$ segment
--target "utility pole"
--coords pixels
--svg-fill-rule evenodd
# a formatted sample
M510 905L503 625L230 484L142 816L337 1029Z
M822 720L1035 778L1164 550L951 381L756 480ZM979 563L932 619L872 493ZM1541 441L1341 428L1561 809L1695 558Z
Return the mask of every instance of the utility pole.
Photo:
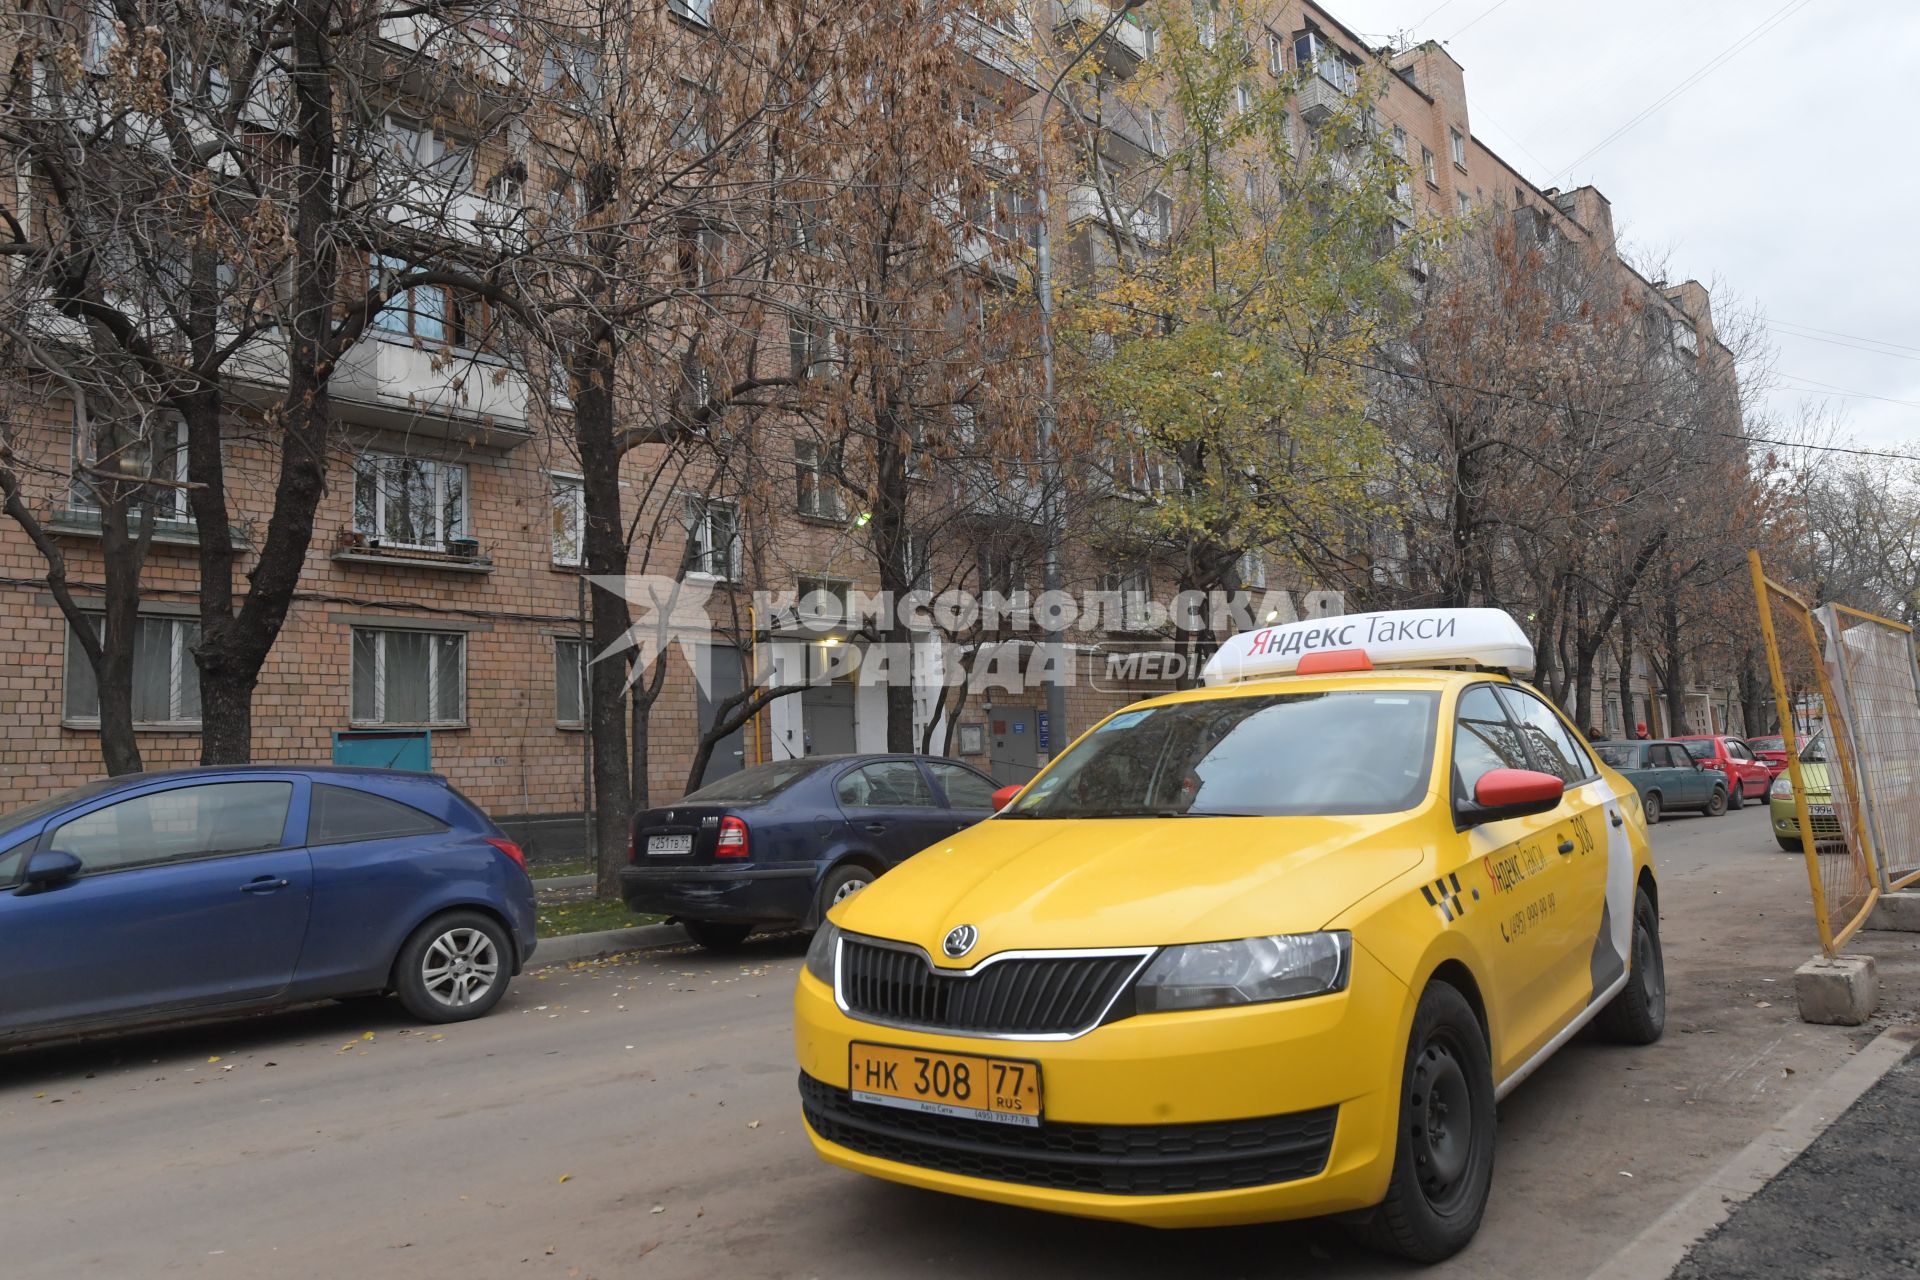
M1035 141L1037 199L1036 284L1041 320L1040 347L1043 382L1039 429L1042 477L1043 565L1043 592L1051 598L1062 589L1060 558L1061 520L1057 450L1055 446L1056 394L1053 324L1055 308L1052 269L1050 205L1045 126L1048 109L1070 72L1130 13L1141 6L1145 0L1122 0L1099 29L1062 66L1044 92L1036 112ZM1048 759L1056 758L1069 737L1066 713L1066 686L1057 675L1046 690ZM1040 0L1043 17L1055 8L1057 0Z

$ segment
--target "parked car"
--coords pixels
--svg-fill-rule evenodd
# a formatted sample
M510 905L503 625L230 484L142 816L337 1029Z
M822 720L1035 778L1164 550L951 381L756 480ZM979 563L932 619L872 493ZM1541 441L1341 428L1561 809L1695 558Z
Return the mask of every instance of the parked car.
M478 1017L493 1009L535 948L535 903L521 851L473 804L437 775L376 770L260 767L191 768L95 781L0 817L0 1042L256 1010L330 998L394 992L413 1016L436 1024Z
M1800 744L1800 774L1806 789L1808 814L1817 845L1841 842L1844 838L1832 795L1824 742L1824 730ZM1801 852L1804 846L1794 798L1792 776L1784 770L1773 782L1769 792L1770 824L1779 848L1791 852Z
M634 819L629 866L622 870L623 897L635 912L663 914L683 925L694 940L712 949L736 945L760 924L815 926L828 909L898 863L991 815L996 782L971 766L950 759L881 754L807 757L750 767L666 805L642 811Z
M1693 757L1702 764L1723 774L1727 781L1729 809L1741 809L1747 800L1761 800L1766 797L1774 775L1770 767L1758 759L1744 739L1728 736L1676 735L1674 740L1682 743Z
M1669 740L1606 742L1593 744L1594 752L1636 787L1649 826L1658 822L1665 811L1696 810L1713 817L1725 813L1729 801L1726 777L1696 760L1681 742Z
M1772 776L1776 778L1787 769L1787 754L1784 737L1780 735L1769 735L1745 739L1748 745L1759 760L1767 765Z

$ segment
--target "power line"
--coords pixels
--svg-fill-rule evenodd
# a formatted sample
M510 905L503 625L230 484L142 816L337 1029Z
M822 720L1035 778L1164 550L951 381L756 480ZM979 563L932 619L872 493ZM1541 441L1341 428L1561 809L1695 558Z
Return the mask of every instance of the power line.
M1683 431L1737 441L1750 445L1766 445L1783 449L1878 458L1903 462L1915 462L1914 455L1842 445L1820 445L1776 439L1688 424L1677 424L1644 417L1595 409L1584 411L1602 419L1671 431ZM1561 409L1565 406L1538 398L1347 358L1329 353L1323 357L1340 364L1397 378L1547 409Z
M1785 4L1717 55L1569 164L1562 172L1562 177L1571 177L1576 168L1653 115L1799 10L1812 0L1789 0Z
M1484 19L1505 5L1510 0L1497 0L1494 4L1451 35L1445 39L1449 41L1456 39Z
M1788 328L1802 328L1811 334L1825 334L1830 338L1850 338L1855 342L1869 342L1877 347L1894 347L1900 351L1910 351L1920 356L1920 347L1910 347L1900 342L1888 342L1883 338L1867 338L1861 334L1844 334L1831 328L1815 328L1810 324L1802 324L1797 320L1765 320L1769 329L1783 324Z
M1781 376L1790 380L1805 383L1828 392L1845 396L1871 399L1907 407L1920 408L1920 401L1897 399L1826 383L1799 375L1783 372ZM1789 388L1805 392L1806 388Z
M1920 354L1907 354L1896 351L1885 350L1835 338L1828 338L1806 333L1795 332L1770 325L1765 325L1769 331L1784 337L1800 339L1885 357L1920 362Z
M1435 16L1451 6L1457 0L1441 0L1443 1L1413 24L1416 29L1423 26Z

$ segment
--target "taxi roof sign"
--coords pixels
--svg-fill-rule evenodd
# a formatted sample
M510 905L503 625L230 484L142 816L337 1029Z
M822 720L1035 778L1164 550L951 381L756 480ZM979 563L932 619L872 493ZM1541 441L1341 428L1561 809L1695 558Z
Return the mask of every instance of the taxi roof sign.
M1535 669L1534 647L1519 624L1506 611L1489 608L1444 608L1394 611L1317 618L1272 626L1231 636L1209 660L1202 673L1205 684L1213 685L1301 673L1302 660L1314 654L1361 653L1373 668L1485 667L1525 676ZM1307 673L1326 665L1324 661L1306 662Z

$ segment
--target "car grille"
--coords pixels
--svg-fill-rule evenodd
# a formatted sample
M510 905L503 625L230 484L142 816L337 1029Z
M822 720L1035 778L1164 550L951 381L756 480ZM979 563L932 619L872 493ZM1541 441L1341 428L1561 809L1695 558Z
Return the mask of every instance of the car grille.
M869 944L850 937L843 940L839 963L839 991L849 1013L868 1020L959 1032L1011 1035L1059 1035L1084 1031L1096 1025L1144 959L1140 954L1012 958L990 964L971 975L937 971L921 951Z
M820 1138L868 1156L952 1174L1000 1182L1112 1195L1165 1195L1223 1191L1271 1185L1314 1176L1327 1167L1338 1107L1226 1122L1133 1126L1044 1123L1038 1128L1016 1127L853 1102L848 1094L802 1073L800 1083L805 1119Z

